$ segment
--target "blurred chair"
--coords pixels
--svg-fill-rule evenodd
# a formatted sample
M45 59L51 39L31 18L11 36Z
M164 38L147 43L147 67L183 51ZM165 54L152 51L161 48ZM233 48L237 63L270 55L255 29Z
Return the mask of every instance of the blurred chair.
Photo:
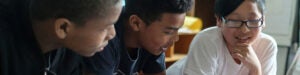
M184 21L184 25L180 28L178 32L179 34L179 40L170 47L168 49L165 53L166 55L166 60L165 58L166 63L166 67L170 66L172 64L178 60L182 58L187 55L189 44L190 46L190 43L195 35L200 31L201 31L201 30L203 26L202 21L201 19L196 17L186 16L185 20Z
M299 47L295 56L292 62L292 63L288 69L288 72L287 70L286 75L299 75L300 73L300 47Z

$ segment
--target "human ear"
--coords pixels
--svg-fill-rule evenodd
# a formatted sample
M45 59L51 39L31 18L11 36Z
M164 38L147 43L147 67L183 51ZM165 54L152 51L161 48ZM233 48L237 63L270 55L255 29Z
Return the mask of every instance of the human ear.
M264 29L266 25L265 18L265 16L263 16L262 21L263 22L262 29Z
M222 27L222 20L219 16L215 15L216 21L216 23L218 27Z
M131 28L135 31L139 31L142 27L143 24L145 24L142 20L141 18L136 15L131 15L129 18L129 24Z
M59 18L55 20L54 24L55 28L54 26L55 30L54 28L56 34L59 39L65 39L70 31L71 31L75 28L73 23L69 20L65 18Z

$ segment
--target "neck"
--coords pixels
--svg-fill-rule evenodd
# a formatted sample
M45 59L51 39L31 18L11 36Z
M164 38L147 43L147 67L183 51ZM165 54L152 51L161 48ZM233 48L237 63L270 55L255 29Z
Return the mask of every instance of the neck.
M127 35L125 36L124 37L124 43L125 41L124 45L125 43L125 49L126 49L128 53L132 60L133 58L134 60L137 58L138 50L137 48L141 47L139 46L141 45L137 42L139 41L138 38L138 34L137 36L138 32L132 30L129 26L125 26L126 29L125 30L124 35Z
M128 28L125 29L124 35L127 35L125 36L124 37L125 47L126 49L139 48L140 46L140 44L138 42L138 38L137 34L139 34L135 31L134 31L130 28L126 26L124 26Z
M235 53L233 53L234 51L232 50L234 50L233 46L228 44L226 44L226 46L228 50L231 55ZM234 60L237 64L241 64L241 61L239 59L235 58L233 58ZM225 39L224 38L224 40L225 40Z
M43 53L44 54L53 50L57 48L59 48L58 43L55 43L55 39L53 39L54 37L52 36L55 36L53 32L54 28L53 26L49 25L49 22L39 22L41 23L37 23L32 26L34 34L39 46Z

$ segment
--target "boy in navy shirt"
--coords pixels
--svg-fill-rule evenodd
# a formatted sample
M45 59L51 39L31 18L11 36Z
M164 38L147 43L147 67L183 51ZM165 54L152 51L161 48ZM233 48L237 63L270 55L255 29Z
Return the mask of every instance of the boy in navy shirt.
M104 50L103 52L98 53L94 56L85 60L85 65L87 69L92 71L89 73L95 73L98 75L110 75L114 74L129 75L134 75L140 73L138 72L142 72L145 74L165 74L165 57L164 53L167 49L171 45L178 40L178 30L183 24L187 10L188 11L191 7L194 1L190 0L126 0L125 11L124 9L122 15L119 20L115 26L116 30L116 37L110 41L108 46Z
M1 0L0 3L0 63L0 75L46 75L50 74L57 75L79 75L83 74L81 68L80 64L81 60L79 55L88 57L93 55L97 52L102 51L107 44L108 40L112 39L115 35L114 24L117 21L122 8L121 0ZM69 48L70 50L65 49Z

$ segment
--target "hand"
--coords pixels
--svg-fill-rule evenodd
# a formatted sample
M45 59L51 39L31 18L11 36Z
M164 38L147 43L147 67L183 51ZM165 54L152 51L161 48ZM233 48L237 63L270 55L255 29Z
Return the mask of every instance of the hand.
M261 75L261 65L259 60L258 59L256 54L253 49L251 45L242 43L241 44L237 44L236 47L233 48L232 53L233 51L232 56L233 58L238 60L242 63L247 67L248 67L250 71L248 72L253 73L249 75Z

